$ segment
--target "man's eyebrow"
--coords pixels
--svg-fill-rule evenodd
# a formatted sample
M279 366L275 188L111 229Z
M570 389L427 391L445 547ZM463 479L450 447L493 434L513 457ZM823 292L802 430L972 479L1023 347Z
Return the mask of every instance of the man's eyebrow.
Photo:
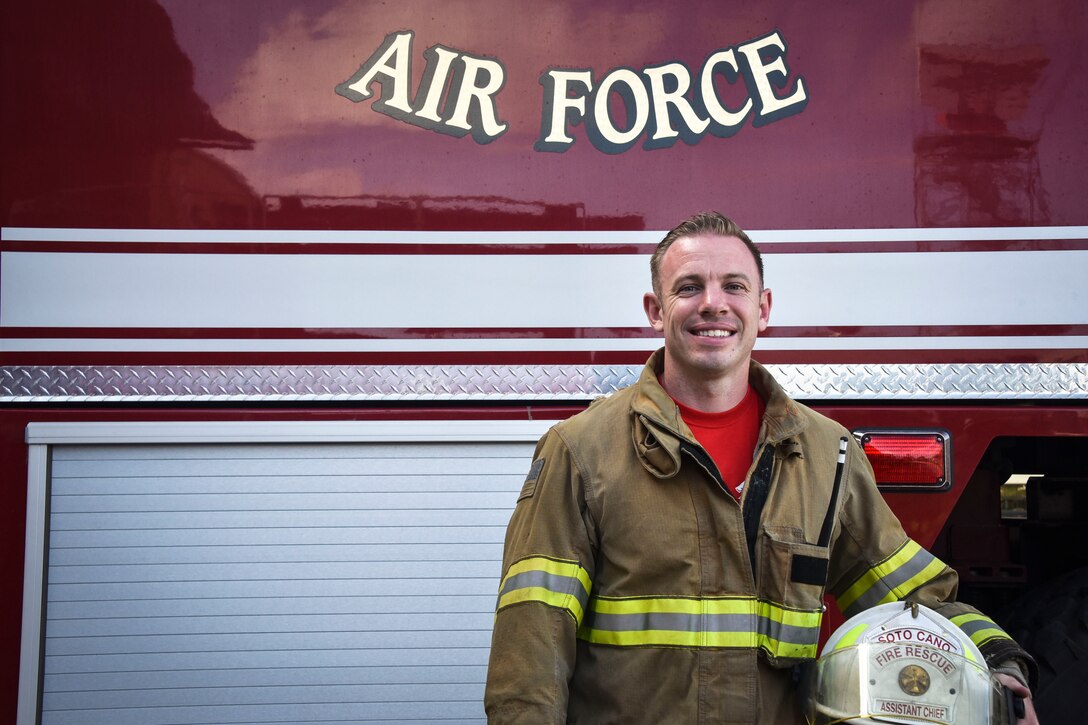
M702 275L698 273L688 273L675 279L671 287L672 290L676 290L685 285L692 283L697 283L702 284L704 279Z
M728 281L738 280L751 284L751 279L746 273L740 272L733 272L735 273L730 273L724 276L724 279Z
M703 283L705 279L701 273L692 272L678 277L674 282L674 288L691 282ZM723 281L741 281L751 284L751 279L746 273L740 272L732 272L722 276Z

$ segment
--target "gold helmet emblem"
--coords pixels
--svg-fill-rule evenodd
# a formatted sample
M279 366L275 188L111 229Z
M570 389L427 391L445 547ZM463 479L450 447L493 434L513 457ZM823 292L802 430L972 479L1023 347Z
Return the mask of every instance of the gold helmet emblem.
M919 696L925 694L928 690L930 686L930 678L928 673L923 667L913 664L909 664L900 671L898 678L898 683L903 692L913 696Z

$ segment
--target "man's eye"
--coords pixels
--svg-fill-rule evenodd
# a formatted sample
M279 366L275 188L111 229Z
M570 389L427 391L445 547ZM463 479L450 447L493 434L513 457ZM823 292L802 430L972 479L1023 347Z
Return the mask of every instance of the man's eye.
M725 290L732 292L742 292L746 289L744 285L740 283L730 283L725 286Z
M688 284L690 285L684 285L677 289L677 293L683 295L688 295L693 294L698 292L698 287L695 285Z

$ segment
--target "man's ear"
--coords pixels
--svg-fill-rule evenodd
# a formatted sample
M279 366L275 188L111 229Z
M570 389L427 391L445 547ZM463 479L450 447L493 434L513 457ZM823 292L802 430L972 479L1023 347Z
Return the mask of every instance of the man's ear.
M760 291L760 313L758 329L761 332L767 328L772 304L772 292L768 287Z
M659 332L663 331L664 325L661 306L655 293L648 292L644 294L643 302L645 313L650 324L653 329Z

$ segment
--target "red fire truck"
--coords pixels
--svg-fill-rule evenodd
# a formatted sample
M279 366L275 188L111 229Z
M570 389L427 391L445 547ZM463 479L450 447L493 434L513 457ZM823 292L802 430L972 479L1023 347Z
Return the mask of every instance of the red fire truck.
M776 306L754 353L794 396L850 427L871 456L885 495L912 536L961 573L960 595L996 618L1040 659L1039 709L1046 722L1080 722L1075 686L1088 678L1087 553L1075 534L1088 518L1088 275L1086 5L1074 0L922 0L898 3L708 2L366 2L351 0L73 0L4 4L0 221L0 480L5 491L0 718L21 723L478 722L503 534L536 439L552 424L630 382L658 341L640 312L651 250L664 231L694 212L715 208L737 220L762 247Z

